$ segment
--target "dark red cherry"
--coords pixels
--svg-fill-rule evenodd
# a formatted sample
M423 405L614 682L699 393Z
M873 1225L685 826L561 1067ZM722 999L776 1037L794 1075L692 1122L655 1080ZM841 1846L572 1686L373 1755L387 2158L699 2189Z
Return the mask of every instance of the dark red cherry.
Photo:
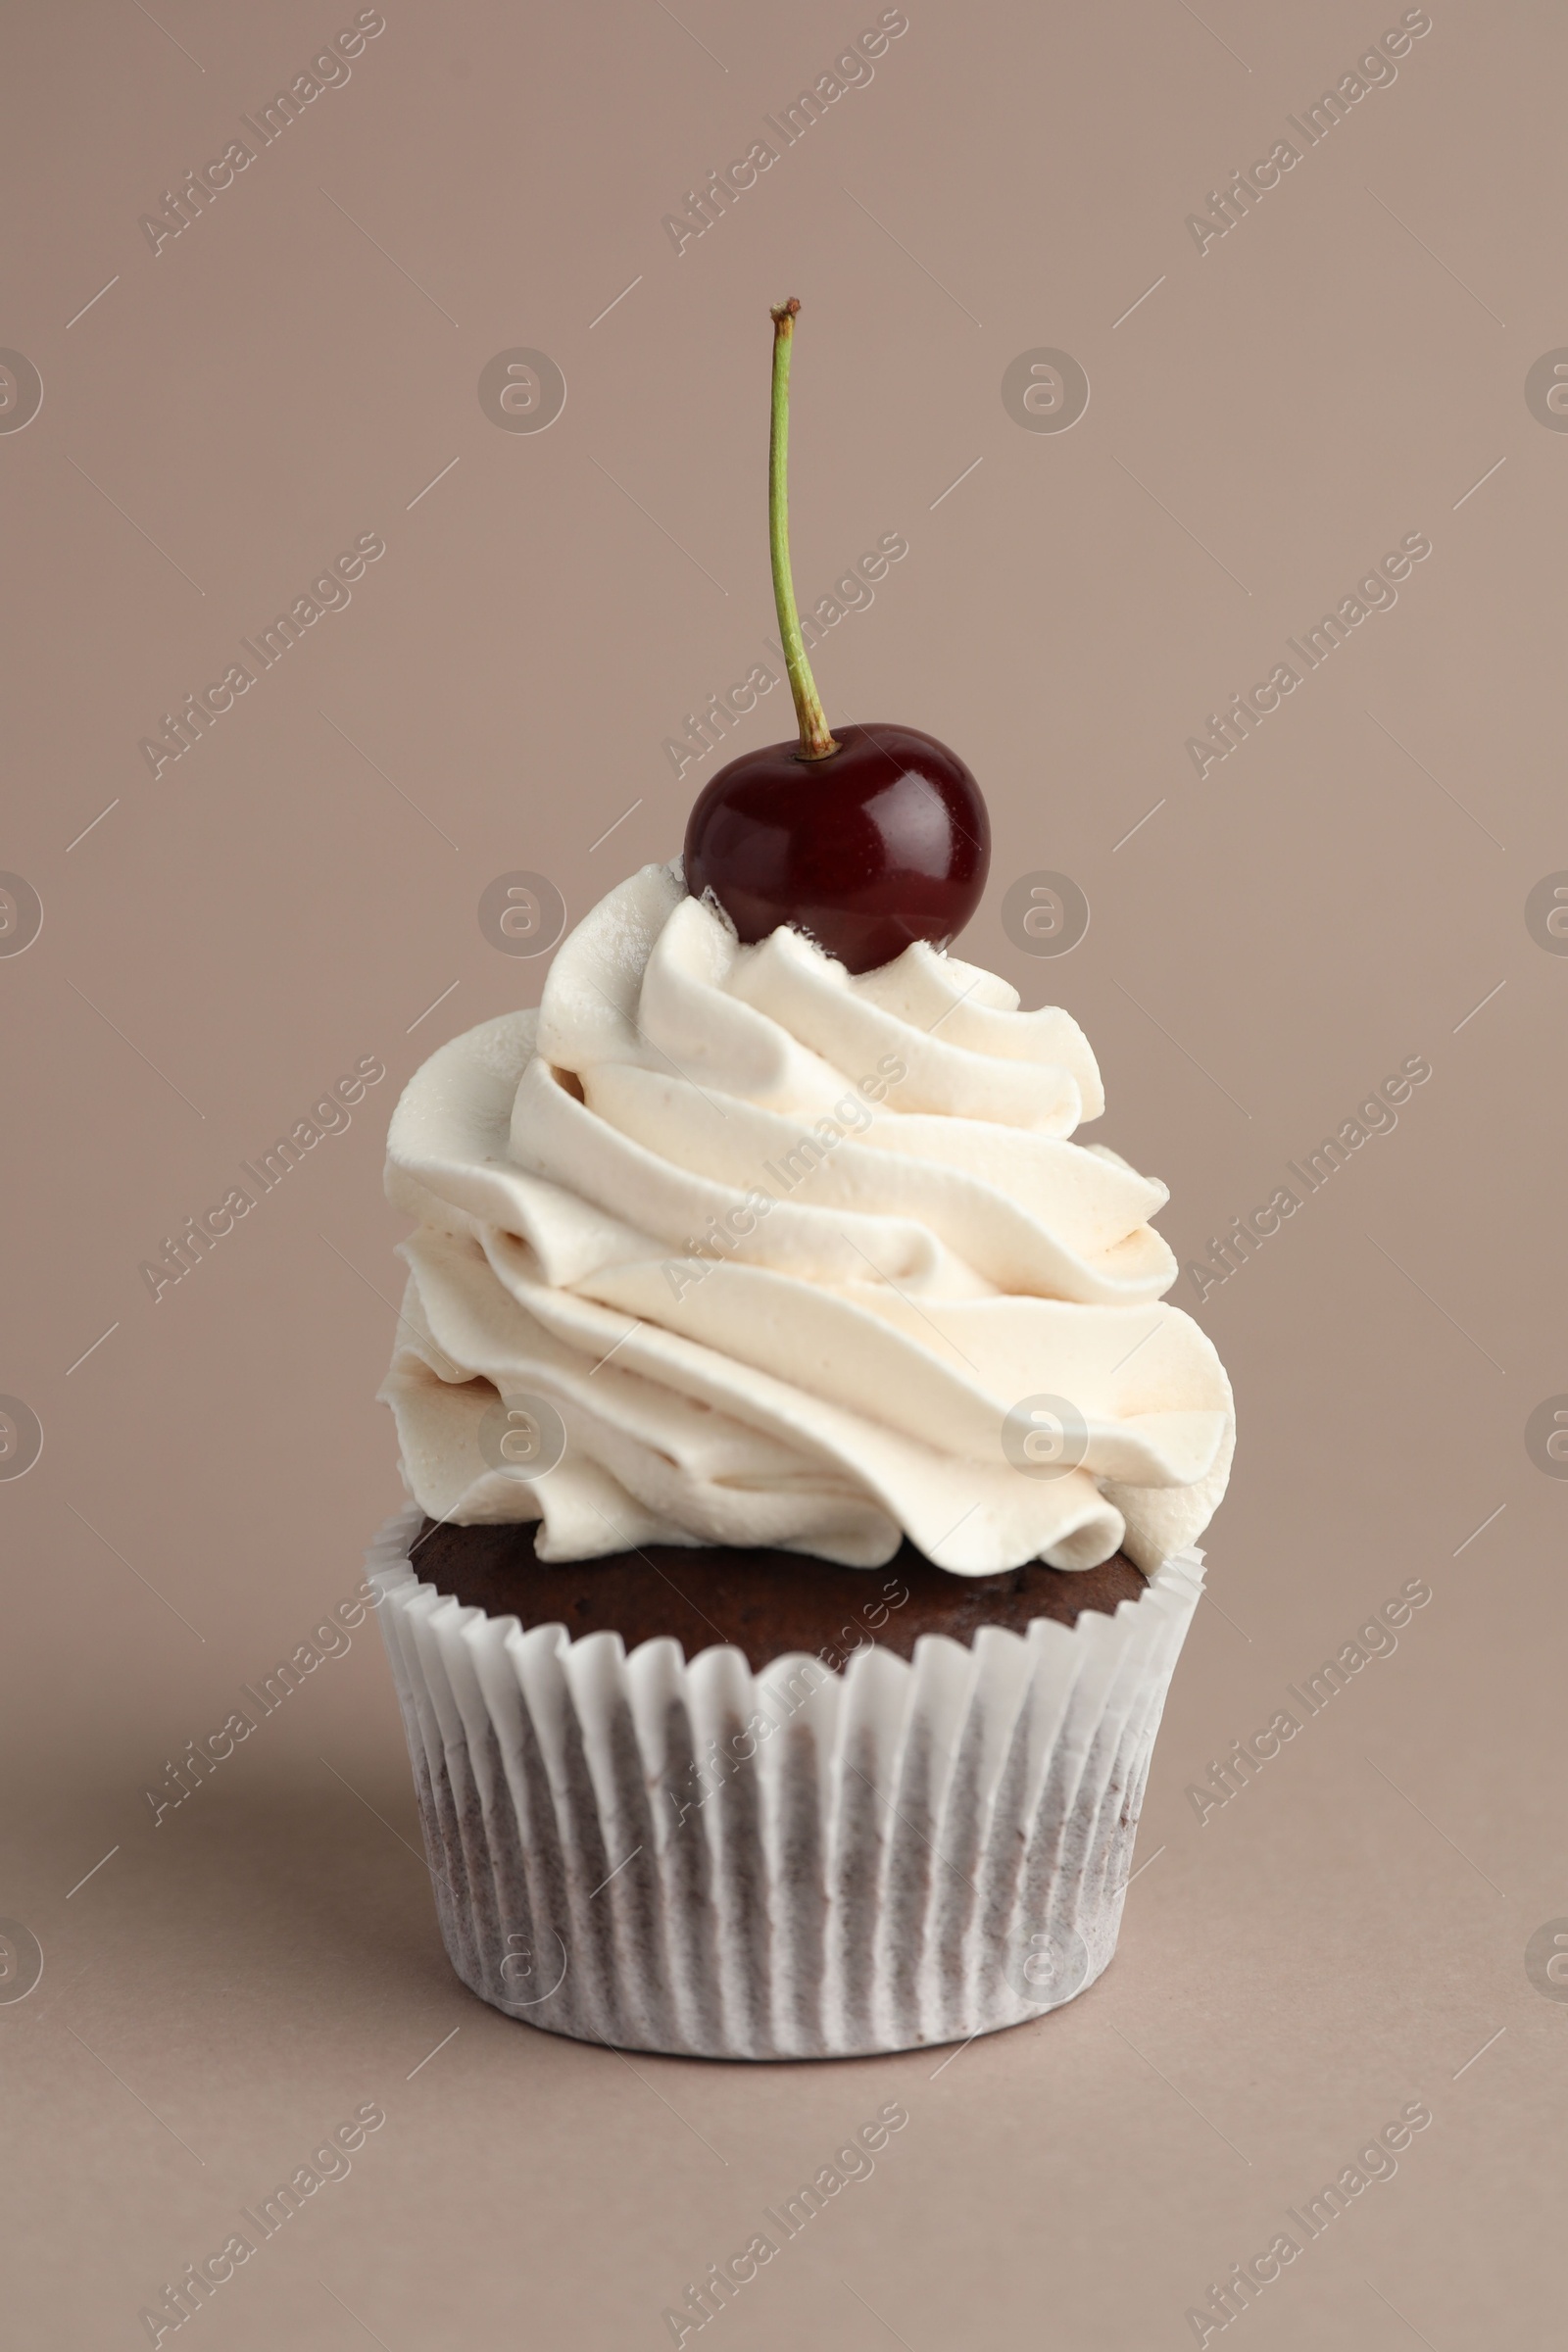
M794 324L801 306L794 297L774 308L768 501L770 559L780 639L799 725L799 740L745 754L715 775L699 797L688 823L684 851L686 888L698 899L710 891L746 945L758 942L785 924L808 934L856 974L883 965L917 941L944 944L961 930L981 899L989 863L989 822L971 771L951 750L919 729L893 723L852 725L832 735L812 676L791 577L787 498L788 405Z
M893 959L916 939L942 945L956 936L973 914L984 890L990 856L989 818L976 780L956 754L923 731L894 722L846 726L837 731L838 749L824 757L805 759L796 741L769 746L738 757L709 782L693 808L684 842L687 890L699 898L710 890L748 945L787 923L807 933L858 974Z

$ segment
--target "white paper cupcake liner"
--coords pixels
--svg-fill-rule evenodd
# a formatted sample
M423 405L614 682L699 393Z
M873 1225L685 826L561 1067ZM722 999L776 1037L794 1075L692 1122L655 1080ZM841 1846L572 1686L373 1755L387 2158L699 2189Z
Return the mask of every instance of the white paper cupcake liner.
M910 1663L881 1645L861 1649L840 1673L796 1654L753 1674L738 1648L712 1647L687 1663L674 1640L648 1642L627 1657L618 1636L491 1617L422 1584L408 1555L421 1517L412 1505L382 1530L367 1559L406 1724L442 1933L456 1973L486 2002L549 2031L630 2049L735 2059L848 2057L956 2041L1044 2014L1092 1983L1112 1958L1149 1762L1171 1673L1203 1584L1200 1552L1177 1554L1112 1617L1086 1609L1074 1627L1037 1619L1024 1636L987 1627L968 1645L924 1636Z

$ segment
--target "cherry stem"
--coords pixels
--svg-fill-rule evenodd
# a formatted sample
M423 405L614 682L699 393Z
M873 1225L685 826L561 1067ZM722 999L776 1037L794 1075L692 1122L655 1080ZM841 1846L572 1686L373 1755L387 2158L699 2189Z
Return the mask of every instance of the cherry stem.
M810 760L826 759L841 748L830 732L808 662L794 593L789 547L787 477L789 387L794 321L802 305L793 297L770 312L774 326L769 461L769 537L774 599L789 680L800 726L800 759Z

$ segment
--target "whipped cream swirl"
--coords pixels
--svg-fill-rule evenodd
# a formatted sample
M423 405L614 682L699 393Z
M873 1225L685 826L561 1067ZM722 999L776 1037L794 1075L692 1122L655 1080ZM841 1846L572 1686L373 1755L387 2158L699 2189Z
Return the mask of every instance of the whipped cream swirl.
M1234 1434L1230 1387L1210 1341L1185 1313L1161 1302L1177 1263L1149 1222L1168 1194L1103 1147L1069 1140L1104 1107L1098 1066L1082 1031L1062 1009L1023 1010L1007 983L922 944L859 977L789 928L750 948L685 890L678 865L647 867L602 901L557 951L540 1008L488 1021L437 1051L409 1084L390 1127L387 1194L419 1227L402 1250L411 1270L385 1397L397 1420L406 1484L430 1516L465 1523L542 1518L537 1550L546 1559L585 1558L652 1542L780 1546L868 1568L889 1559L905 1535L952 1573L987 1575L1032 1560L1087 1569L1122 1547L1147 1572L1200 1536L1224 1492ZM499 1399L543 1399L564 1433L564 1452L542 1477L517 1477L484 1441Z

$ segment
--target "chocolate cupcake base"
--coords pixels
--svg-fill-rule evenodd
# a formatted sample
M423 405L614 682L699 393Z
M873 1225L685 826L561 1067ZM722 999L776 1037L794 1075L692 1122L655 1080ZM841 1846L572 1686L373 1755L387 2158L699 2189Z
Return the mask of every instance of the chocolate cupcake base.
M864 2055L961 2039L1044 2014L1094 1982L1113 1952L1148 1764L1171 1671L1202 1586L1200 1554L1181 1554L1122 1597L1085 1595L1075 1620L1035 1614L1022 1632L985 1623L960 1640L919 1626L914 1592L839 1670L798 1648L769 1655L775 1629L740 1618L731 1642L685 1657L668 1625L627 1652L623 1625L572 1635L569 1609L545 1622L516 1606L473 1605L480 1587L418 1540L421 1515L411 1508L385 1528L368 1562L405 1719L443 1935L457 1974L486 2002L547 2030L624 2048L743 2060ZM680 1554L688 1596L712 1618L714 1592ZM831 1571L875 1593L890 1572ZM519 1597L548 1570L528 1552ZM888 1632L897 1617L910 1630L907 1656ZM475 1577L510 1570L470 1560Z
M1022 1634L1038 1616L1072 1625L1085 1607L1112 1615L1122 1600L1140 1598L1148 1581L1122 1552L1091 1571L1060 1571L1036 1561L993 1577L961 1577L937 1567L907 1540L884 1568L867 1571L775 1548L654 1544L591 1559L555 1564L536 1557L537 1522L458 1526L425 1517L409 1553L420 1579L463 1603L532 1626L559 1622L575 1639L598 1631L618 1634L628 1653L650 1639L675 1638L689 1659L714 1643L739 1647L755 1672L783 1656L803 1651L839 1670L858 1648L874 1643L908 1660L920 1636L938 1634L968 1643L986 1624Z

